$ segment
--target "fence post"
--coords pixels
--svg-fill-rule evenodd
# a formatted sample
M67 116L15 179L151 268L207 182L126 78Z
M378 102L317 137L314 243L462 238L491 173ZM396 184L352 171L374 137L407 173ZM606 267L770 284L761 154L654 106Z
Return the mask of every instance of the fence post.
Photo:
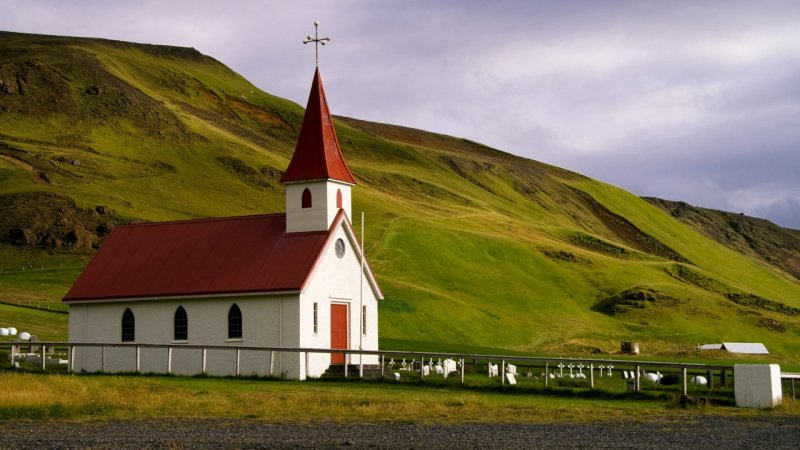
M501 360L501 385L504 385L505 383L505 360Z
M546 362L545 365L545 371L544 375L545 381L545 386L547 389L549 382L549 362Z
M344 357L344 375L345 379L348 378L348 356L345 352Z
M68 346L68 365L67 369L68 373L72 373L73 371L73 354L74 350L72 346ZM12 358L12 362L13 364L13 360Z
M424 357L425 356L421 357L420 368L420 372L421 380L424 380Z
M16 346L12 344L10 353L11 355L11 362L12 366L14 366L16 354Z
M381 368L381 378L384 378L385 368L385 355L381 354L380 356Z
M727 371L726 369L722 369L721 374L721 383L722 387L727 387L728 383L728 376Z
M105 367L104 369L105 361L105 347L103 346L101 346L101 372L105 373Z
M139 373L140 371L140 348L137 344L136 349L136 372Z
M202 364L201 373L204 374L206 373L207 363L207 350L206 348L202 348Z
M707 387L709 390L713 389L714 385L713 378L713 371L710 369L708 369L707 372Z
M236 348L236 376L238 377L240 374L240 349L238 348Z
M593 370L594 370L593 364L590 364L590 388L593 389L594 389L594 374Z
M635 371L635 388L635 392L639 392L640 390L640 381L641 375L640 366L636 364Z
M461 375L460 373L461 381L462 386L464 383L464 379L465 369L464 364L465 366L465 360L462 356L460 363L461 361Z
M271 377L273 376L274 360L274 351L272 350L270 350L269 369L269 376Z
M168 347L168 351L167 372L169 374L171 374L172 370L172 357L173 349L172 347Z
M304 352L305 360L305 379L307 379L309 375L309 352Z
M682 367L681 369L682 377L682 391L684 396L688 395L688 388L687 371L686 367Z
M42 345L41 348L41 365L42 371L46 371L46 345Z

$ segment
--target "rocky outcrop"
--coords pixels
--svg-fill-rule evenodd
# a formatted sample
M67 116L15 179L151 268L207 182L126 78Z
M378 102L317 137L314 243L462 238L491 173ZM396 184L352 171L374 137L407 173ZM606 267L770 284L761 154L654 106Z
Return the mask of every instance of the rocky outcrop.
M78 207L72 199L48 192L28 192L24 193L0 195L0 208L4 213L0 218L0 242L12 245L53 249L81 250L98 248L101 242L116 225L127 221L116 216L112 210L105 206L98 206L93 209L85 209Z

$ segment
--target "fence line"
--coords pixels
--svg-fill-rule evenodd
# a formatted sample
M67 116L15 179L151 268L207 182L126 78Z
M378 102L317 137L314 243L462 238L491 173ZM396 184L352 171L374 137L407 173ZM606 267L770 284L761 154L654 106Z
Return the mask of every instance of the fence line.
M419 367L420 376L424 380L424 359L447 358L460 362L460 378L463 385L466 361L471 359L474 363L488 361L500 361L502 370L499 374L501 383L505 384L507 364L511 362L526 365L545 365L545 386L548 386L550 363L557 363L551 367L559 367L562 373L567 363L587 364L586 368L590 373L590 388L595 386L595 370L599 370L602 378L602 370L632 368L633 376L629 381L633 383L633 390L638 392L641 388L641 368L667 368L680 369L683 394L688 392L688 370L705 371L709 388L713 387L713 371L719 371L723 386L727 383L728 372L732 373L733 365L615 359L521 356L439 352L431 352L384 350L328 349L320 348L251 346L173 344L100 343L54 342L1 342L0 348L10 348L12 360L16 351L23 348L40 350L42 369L46 369L47 349L67 348L67 370L73 372L75 348L101 348L101 372L105 370L105 348L135 348L136 360L136 372L140 371L140 349L158 348L167 350L167 374L172 372L172 357L174 349L185 349L202 350L202 373L206 371L206 357L208 350L226 350L236 352L236 375L239 375L239 357L242 351L258 351L269 352L269 376L273 375L275 353L297 353L307 361L311 353L342 353L346 355L378 355L380 362L381 377L386 366L385 358L420 358ZM344 364L345 376L348 376L348 364ZM304 369L308 377L308 362ZM411 371L417 371L416 367L411 367ZM364 373L359 370L359 377Z
M0 304L28 308L42 311L46 311L66 314L69 310L69 306L64 304L46 301L42 300L43 301L18 300L5 298L0 300Z

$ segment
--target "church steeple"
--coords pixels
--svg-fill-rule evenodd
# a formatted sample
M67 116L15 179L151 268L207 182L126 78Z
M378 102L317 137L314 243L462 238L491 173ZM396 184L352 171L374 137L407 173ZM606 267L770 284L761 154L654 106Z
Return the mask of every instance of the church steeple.
M317 52L317 64L302 125L293 156L286 171L280 180L286 187L286 232L326 231L341 210L350 218L351 212L351 188L356 182L345 161L341 151L328 105L319 70ZM319 38L315 31L315 38L308 37L303 43L313 42L318 46L331 38ZM315 29L319 25L315 21Z
M285 173L281 179L282 184L288 183L330 179L350 184L357 184L345 161L341 151L332 120L320 74L318 67L315 72L307 105L301 129L292 159Z

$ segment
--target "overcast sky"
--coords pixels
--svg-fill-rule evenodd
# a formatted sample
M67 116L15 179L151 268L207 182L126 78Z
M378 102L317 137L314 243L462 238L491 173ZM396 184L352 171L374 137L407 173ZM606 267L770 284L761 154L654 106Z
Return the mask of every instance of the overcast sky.
M321 50L321 68L333 114L409 126L471 139L506 151L573 170L622 187L640 195L687 201L692 204L768 218L781 225L800 229L800 1L594 1L318 1L130 1L0 0L0 30L96 37L192 47L223 62L265 91L305 104L314 64L314 49L300 41L313 31L313 20L321 21L320 34L334 39Z

